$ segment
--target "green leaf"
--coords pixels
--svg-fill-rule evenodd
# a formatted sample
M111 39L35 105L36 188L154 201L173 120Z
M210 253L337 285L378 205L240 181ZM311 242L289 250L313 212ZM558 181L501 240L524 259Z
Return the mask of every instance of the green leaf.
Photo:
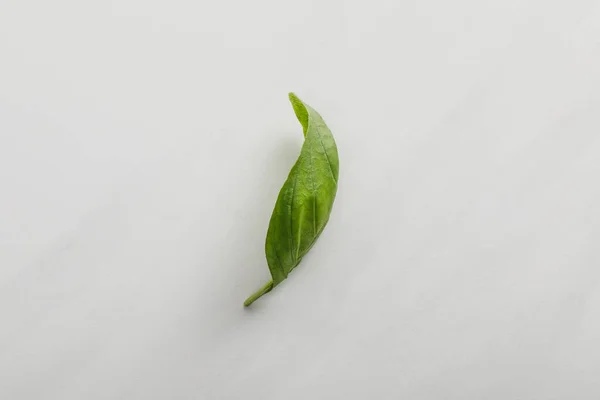
M328 222L336 194L339 168L338 152L334 138L321 116L312 108L301 100L294 94L290 92L289 97L296 115L302 126L305 139L299 156L279 193L270 221L265 244L266 256L272 279L258 291L247 299L244 305L248 306L286 279L290 272L296 267L318 238Z

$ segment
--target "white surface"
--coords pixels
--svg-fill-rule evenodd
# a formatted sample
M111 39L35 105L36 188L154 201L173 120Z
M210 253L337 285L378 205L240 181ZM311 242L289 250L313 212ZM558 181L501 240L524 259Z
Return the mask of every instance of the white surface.
M529 0L224 1L180 0L50 1L2 0L0 8L0 400L189 399L244 399L579 400L600 398L600 249L600 2ZM322 113L337 138L340 155L340 188L330 223L318 244L287 282L246 310L241 303L269 278L263 251L265 233L276 195L299 151L302 131L285 96L292 90Z

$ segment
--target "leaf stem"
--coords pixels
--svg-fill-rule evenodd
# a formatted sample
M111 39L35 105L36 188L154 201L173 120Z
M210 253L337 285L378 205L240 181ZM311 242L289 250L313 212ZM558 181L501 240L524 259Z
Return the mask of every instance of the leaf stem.
M247 307L251 305L252 303L265 294L271 291L273 287L273 281L271 280L266 284L259 290L255 293L250 296L244 303L244 306Z

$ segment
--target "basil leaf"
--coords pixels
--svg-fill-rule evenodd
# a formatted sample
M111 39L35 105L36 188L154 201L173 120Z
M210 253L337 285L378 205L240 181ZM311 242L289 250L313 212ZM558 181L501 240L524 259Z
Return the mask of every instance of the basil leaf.
M320 115L312 108L291 92L289 98L298 119L302 126L305 139L299 156L279 193L270 221L265 244L266 256L272 279L258 291L247 299L243 305L248 306L282 282L299 263L321 234L328 221L336 194L339 168L338 152L333 136Z

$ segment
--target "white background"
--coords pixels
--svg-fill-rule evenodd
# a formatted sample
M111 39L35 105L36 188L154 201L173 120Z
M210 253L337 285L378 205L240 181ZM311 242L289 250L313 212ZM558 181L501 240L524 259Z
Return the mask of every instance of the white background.
M0 11L0 400L190 399L213 400L243 399L582 400L600 399L600 185L600 2L589 0L374 0L370 1L196 0L1 0ZM286 97L292 90L322 114L337 139L340 157L339 191L330 222L316 247L284 284L245 310L241 302L270 278L263 251L266 228L278 191L300 150L303 135Z

